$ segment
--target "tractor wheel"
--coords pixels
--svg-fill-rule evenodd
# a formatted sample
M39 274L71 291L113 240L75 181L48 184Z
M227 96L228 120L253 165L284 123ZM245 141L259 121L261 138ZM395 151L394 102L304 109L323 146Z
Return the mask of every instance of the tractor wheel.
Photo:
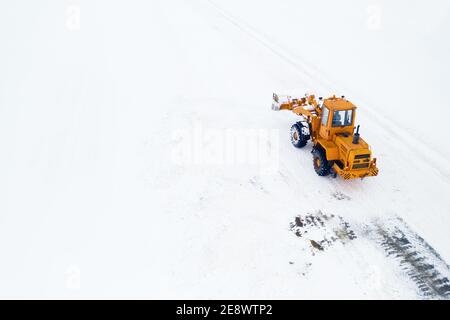
M307 127L300 122L298 122L291 127L290 136L291 134L291 141L293 145L297 148L302 148L306 145L308 140L309 140L310 136L305 134L305 129L307 129Z
M320 148L314 148L312 154L313 152L313 163L315 172L320 176L326 176L330 173L331 165L332 167L332 162L328 161L326 157L326 154L324 150Z

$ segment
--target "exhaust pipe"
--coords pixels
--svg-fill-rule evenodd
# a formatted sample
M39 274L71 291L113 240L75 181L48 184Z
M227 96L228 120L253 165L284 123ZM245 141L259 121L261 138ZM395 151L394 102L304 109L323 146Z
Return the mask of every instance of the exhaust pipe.
M352 143L354 144L358 144L359 142L360 135L359 132L360 125L358 125L356 131L356 133L354 133L353 138L353 139Z

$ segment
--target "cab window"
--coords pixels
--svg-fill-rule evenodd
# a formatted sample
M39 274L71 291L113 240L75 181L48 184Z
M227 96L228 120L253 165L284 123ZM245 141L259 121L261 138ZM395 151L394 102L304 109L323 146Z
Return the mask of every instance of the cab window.
M338 111L335 111L333 115L332 126L333 127L337 127L350 126L352 122L352 120L353 110L342 110Z
M328 122L329 110L328 108L324 107L323 106L322 121L322 125L325 126L326 126Z

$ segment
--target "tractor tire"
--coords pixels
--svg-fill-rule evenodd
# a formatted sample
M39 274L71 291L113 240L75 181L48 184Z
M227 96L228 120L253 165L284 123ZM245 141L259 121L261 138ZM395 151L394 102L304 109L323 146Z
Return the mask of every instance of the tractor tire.
M321 148L314 148L312 152L313 154L313 163L315 172L320 176L326 176L330 174L330 171L333 163L327 160L325 151Z
M292 144L297 148L303 148L307 143L310 138L310 135L305 134L306 129L307 129L309 133L309 128L301 122L298 122L291 127L290 135Z

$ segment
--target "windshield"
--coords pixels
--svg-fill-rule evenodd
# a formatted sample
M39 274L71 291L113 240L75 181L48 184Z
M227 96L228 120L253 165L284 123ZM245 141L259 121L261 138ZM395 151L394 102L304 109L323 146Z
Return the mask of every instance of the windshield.
M335 111L333 116L332 125L334 127L348 126L352 124L352 118L353 110L341 110L339 111Z

